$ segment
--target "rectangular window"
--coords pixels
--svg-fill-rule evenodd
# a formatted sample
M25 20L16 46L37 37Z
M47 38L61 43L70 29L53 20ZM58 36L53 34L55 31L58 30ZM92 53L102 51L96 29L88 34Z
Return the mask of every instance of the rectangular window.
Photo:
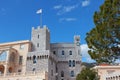
M39 47L39 43L37 43L37 47Z
M64 53L66 52L62 51L62 55L66 54Z
M23 56L19 56L19 65L21 65L22 64Z
M71 71L70 75L72 76L70 77L74 77L74 71Z
M56 51L53 51L54 56L56 53Z

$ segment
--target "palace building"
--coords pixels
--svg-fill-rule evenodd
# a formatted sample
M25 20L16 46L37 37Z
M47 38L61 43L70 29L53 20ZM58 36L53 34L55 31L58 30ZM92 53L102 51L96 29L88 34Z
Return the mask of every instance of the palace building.
M96 70L100 79L98 80L120 80L120 65L114 65L102 64L103 65L96 66L92 69L95 69Z
M41 27L43 28L39 27L35 29L34 26L32 29L31 40L17 41L16 42L2 43L0 45L0 80L76 80L77 73L78 74L81 70L81 57L80 40L80 36L76 35L75 37L74 35L74 42L72 43L50 43L50 33L49 29L45 26Z

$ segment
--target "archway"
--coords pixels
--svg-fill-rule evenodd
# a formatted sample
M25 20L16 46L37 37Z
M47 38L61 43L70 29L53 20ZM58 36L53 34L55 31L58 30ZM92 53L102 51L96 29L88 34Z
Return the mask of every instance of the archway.
M3 74L4 73L4 69L5 69L3 65L0 65L0 74Z

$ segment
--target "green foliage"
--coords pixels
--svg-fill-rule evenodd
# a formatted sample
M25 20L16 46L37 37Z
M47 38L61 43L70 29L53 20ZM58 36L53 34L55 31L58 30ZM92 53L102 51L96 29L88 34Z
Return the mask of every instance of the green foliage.
M94 28L89 32L87 34L86 39L88 46L91 49L88 52L92 59L96 60L99 63L113 63L118 57L119 55L120 57L120 0L105 0L104 4L100 7L100 10L94 13L94 17L92 18L94 18L95 28Z
M81 72L81 73L77 75L76 80L99 80L96 72L93 70L89 68L84 68Z

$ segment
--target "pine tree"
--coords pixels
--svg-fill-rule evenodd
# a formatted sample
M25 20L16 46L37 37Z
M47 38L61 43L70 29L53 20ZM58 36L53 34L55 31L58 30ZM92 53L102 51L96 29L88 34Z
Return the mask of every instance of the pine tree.
M114 63L115 60L119 58L120 54L120 0L105 0L104 4L101 7L100 5L100 10L95 12L94 15L93 19L94 17L95 28L94 28L89 32L85 35L87 35L86 38L86 39L88 46L91 49L88 52L92 59L96 60L99 63Z

